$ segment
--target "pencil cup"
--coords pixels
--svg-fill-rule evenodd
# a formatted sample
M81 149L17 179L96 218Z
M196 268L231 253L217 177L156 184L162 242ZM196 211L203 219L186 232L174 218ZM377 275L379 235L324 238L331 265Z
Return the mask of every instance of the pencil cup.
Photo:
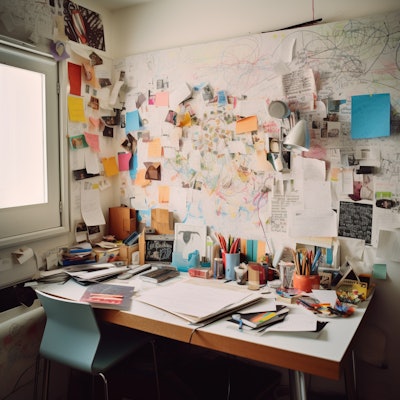
M234 281L235 279L235 270L234 268L240 265L240 253L226 253L225 256L225 279Z
M320 287L320 276L318 275L299 275L295 273L293 276L293 287L302 291L307 292L307 293L312 292L312 289L319 289Z

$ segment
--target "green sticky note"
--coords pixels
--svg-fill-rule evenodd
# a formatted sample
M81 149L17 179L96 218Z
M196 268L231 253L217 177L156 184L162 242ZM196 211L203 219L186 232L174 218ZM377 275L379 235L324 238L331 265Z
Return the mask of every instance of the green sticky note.
M373 267L373 276L374 278L379 279L386 280L387 275L387 271L386 264L374 264Z

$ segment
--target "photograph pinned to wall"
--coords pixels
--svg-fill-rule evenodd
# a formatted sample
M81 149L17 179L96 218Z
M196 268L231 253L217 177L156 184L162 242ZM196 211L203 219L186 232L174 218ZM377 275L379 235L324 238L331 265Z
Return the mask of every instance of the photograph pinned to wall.
M112 127L105 125L103 131L103 135L104 137L108 137L113 138L114 136L114 131L113 127Z
M190 254L197 250L198 250L200 257L206 256L206 244L207 228L205 225L201 226L194 225L190 225L183 223L175 223L175 231L174 252L181 254L183 259L188 259Z
M88 226L88 237L90 242L93 243L99 242L102 238L102 234L101 229L99 225L96 225L92 226Z
M77 243L83 242L87 241L88 237L88 232L86 224L82 221L76 224L75 231L75 239Z
M161 163L157 162L144 162L146 169L145 178L151 180L161 180Z
M69 40L86 45L99 50L105 51L105 44L103 23L99 14L84 7L80 6L73 2L68 0L64 0L64 10L65 32Z
M73 136L69 138L70 146L72 150L76 150L86 148L88 147L88 143L87 143L84 135L82 134L80 135Z

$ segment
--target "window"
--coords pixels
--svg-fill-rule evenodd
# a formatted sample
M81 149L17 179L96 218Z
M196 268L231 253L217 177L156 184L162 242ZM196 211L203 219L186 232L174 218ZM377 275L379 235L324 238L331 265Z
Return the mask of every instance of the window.
M0 122L0 206L0 247L43 238L66 232L67 220L65 213L65 183L62 175L65 160L61 152L58 84L59 78L58 64L49 56L0 43Z

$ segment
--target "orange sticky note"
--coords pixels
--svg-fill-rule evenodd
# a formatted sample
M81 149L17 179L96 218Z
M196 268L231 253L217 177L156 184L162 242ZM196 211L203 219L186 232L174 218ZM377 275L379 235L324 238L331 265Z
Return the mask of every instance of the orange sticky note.
M135 180L135 185L143 187L149 185L151 182L151 180L147 180L145 177L146 169L139 169L137 172Z
M103 158L102 160L102 163L104 168L105 174L107 177L117 175L119 172L117 164L116 159L115 157L111 157L107 158Z
M161 139L160 138L156 138L154 139L148 143L148 157L153 157L157 158L161 157L162 153Z
M159 195L159 203L169 203L170 194L170 190L169 186L160 186L158 187Z
M242 118L236 121L236 133L239 134L248 132L257 131L258 127L257 117L256 116L252 116L248 117Z

